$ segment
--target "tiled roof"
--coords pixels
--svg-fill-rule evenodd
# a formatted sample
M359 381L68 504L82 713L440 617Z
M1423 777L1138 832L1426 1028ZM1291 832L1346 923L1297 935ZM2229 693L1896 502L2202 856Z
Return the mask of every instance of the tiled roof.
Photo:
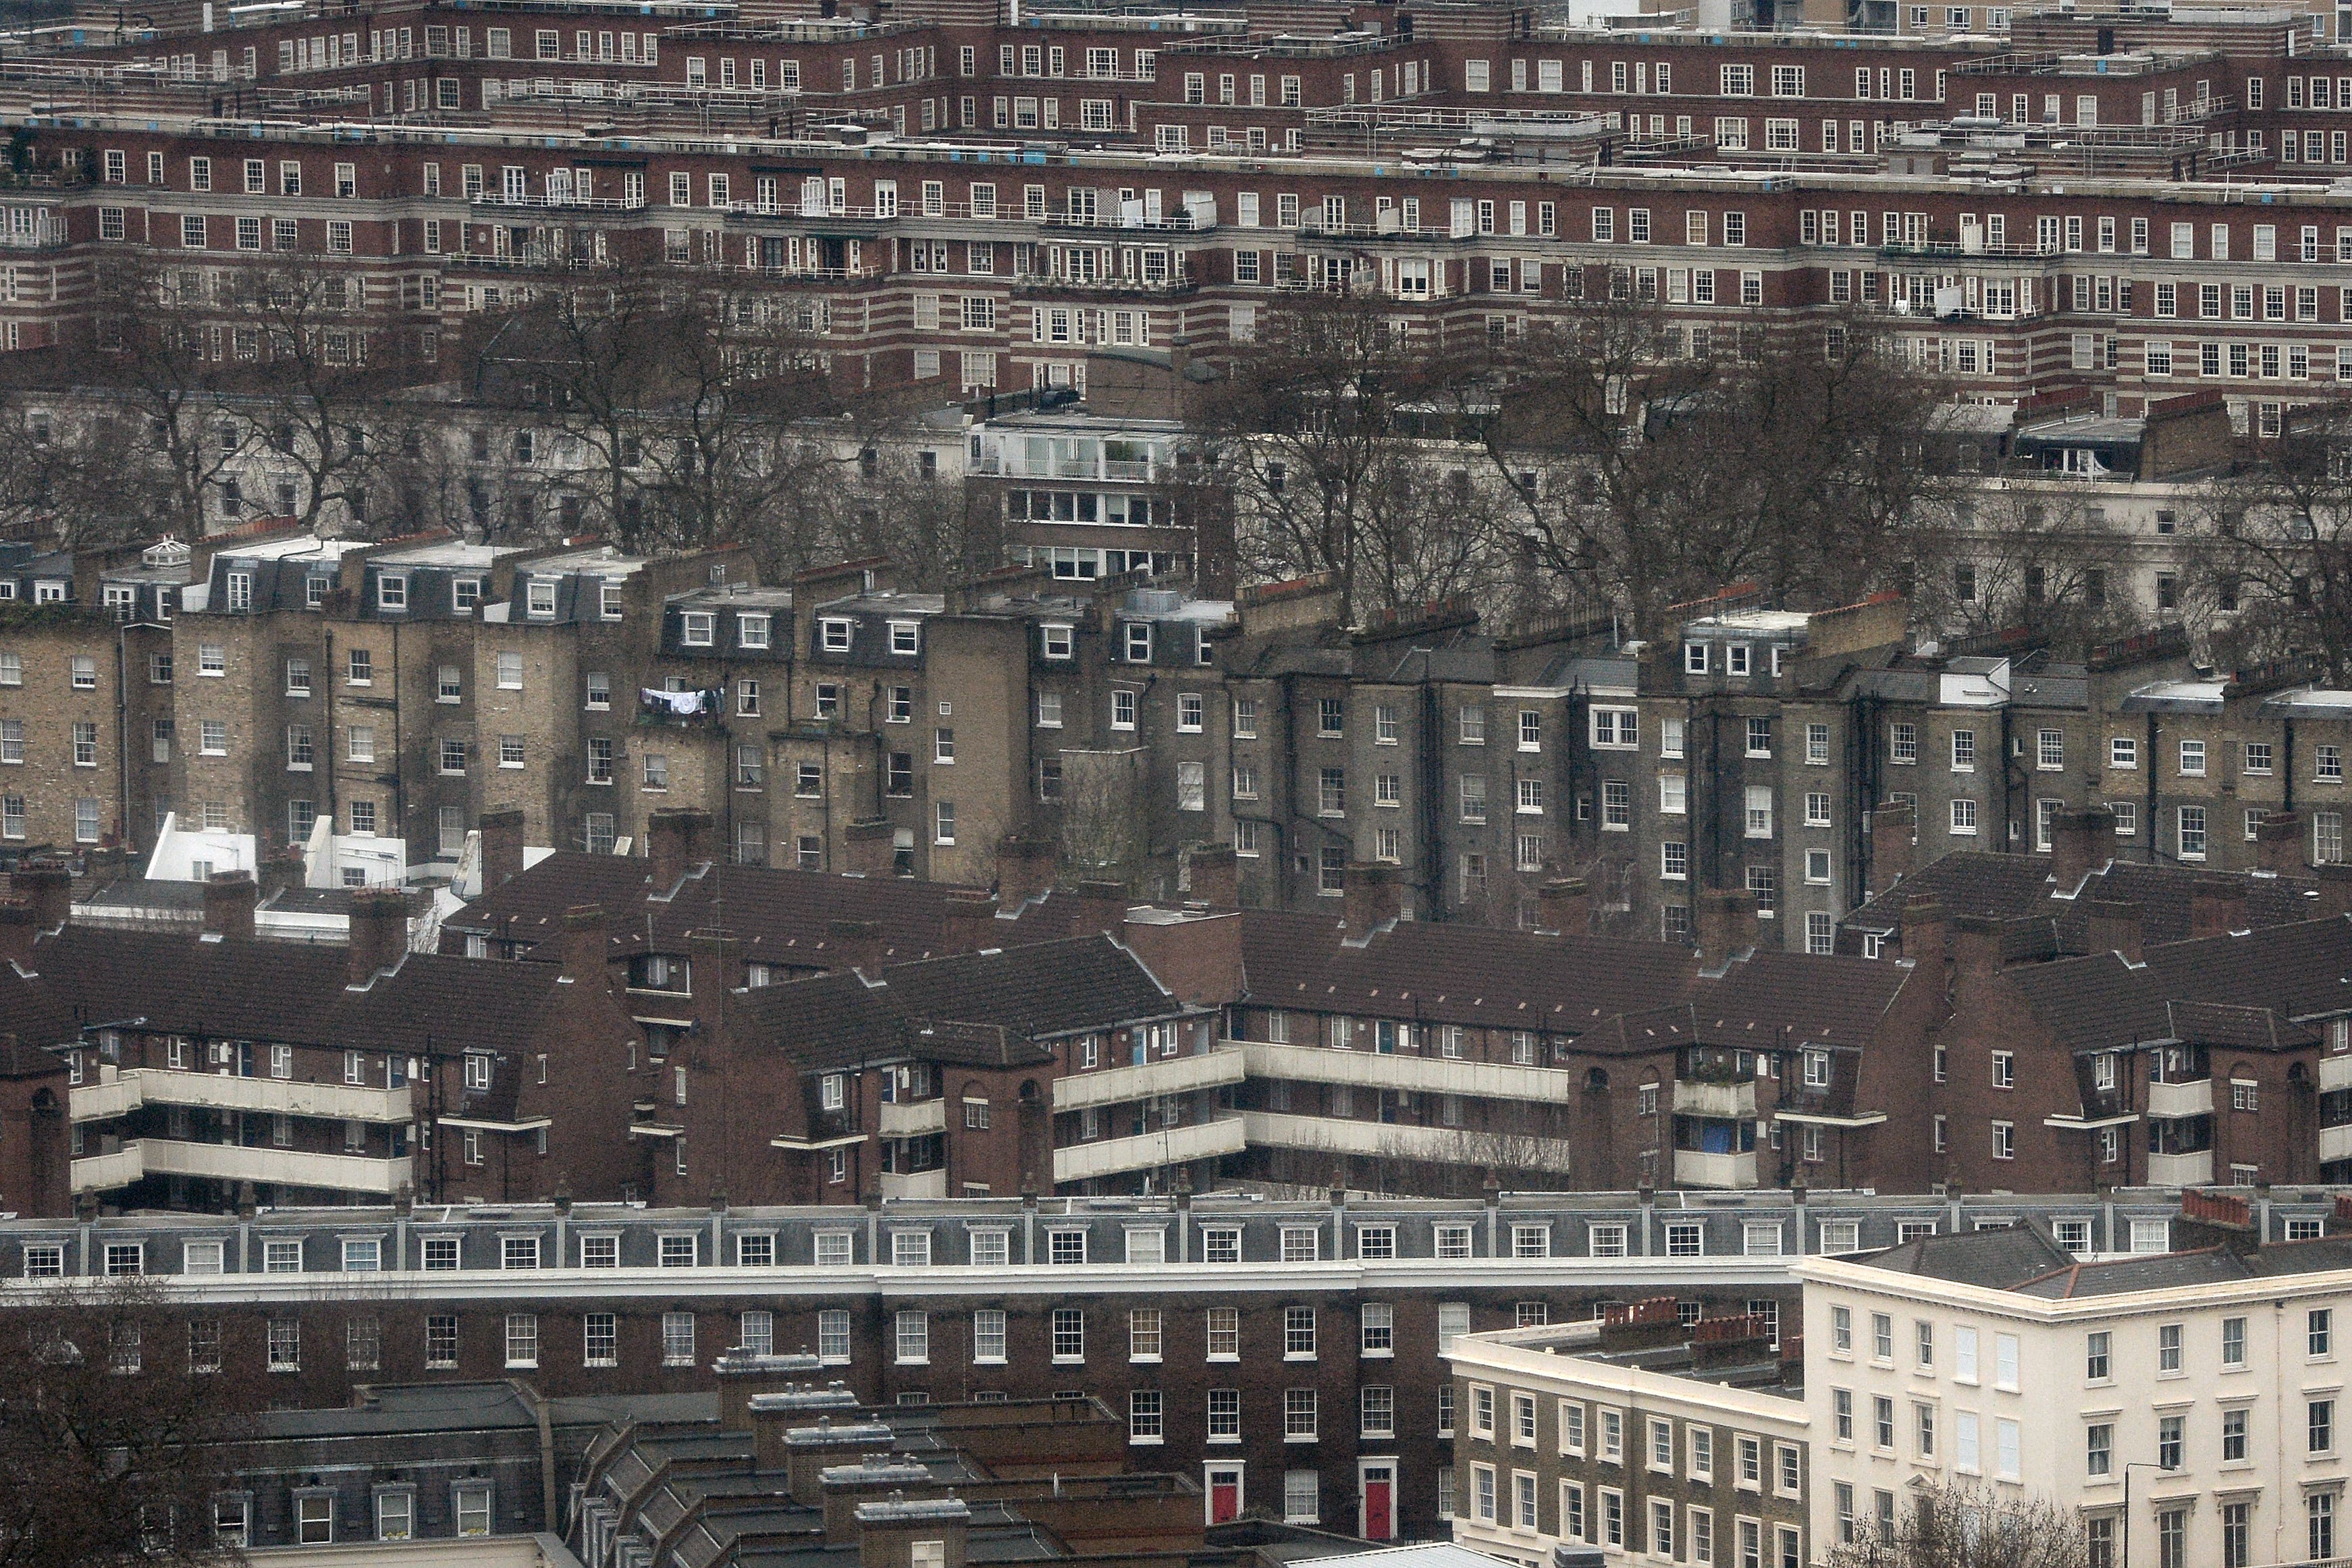
M52 1004L94 1022L137 1018L147 1031L331 1046L403 1055L485 1048L513 1051L529 1036L560 972L547 963L500 964L410 953L391 974L379 974L366 988L349 988L346 948L267 941L208 940L178 932L71 925L37 942L29 966Z
M741 1028L782 1049L805 1070L907 1057L1000 1064L1045 1059L1034 1040L1065 1032L1171 1015L1181 1009L1130 953L1100 935L888 967L872 974L839 973L753 989L740 996Z
M2038 1226L2029 1223L2003 1230L1980 1230L1921 1236L1886 1250L1854 1259L1856 1262L1889 1271L1996 1289L2011 1289L2073 1265L2074 1258Z
M1759 950L1710 977L1689 951L1670 944L1505 931L1468 925L1402 922L1353 946L1330 917L1249 911L1243 917L1244 1000L1250 1005L1583 1036L1588 1048L1638 1051L1688 1043L1785 1047L1800 1043L1859 1044L1866 1040L1912 971L1896 964Z
M2352 918L2337 917L2149 947L2136 967L2113 952L2008 971L2008 977L2063 1049L2074 1051L2117 1048L2177 1039L2175 1002L2209 1003L2233 1009L2268 1009L2282 1020L2352 1006ZM2253 1044L2259 1036L2241 1020L2228 1040L2206 1043ZM2188 1015L2203 1027L2220 1028L2222 1013L2210 1009ZM2280 1044L2297 1038L2281 1030Z
M558 936L567 909L595 904L608 916L615 957L649 950L682 951L688 932L722 927L740 939L746 960L828 968L842 962L842 947L831 926L843 919L874 923L887 962L909 961L937 951L947 901L982 890L904 878L877 878L712 863L698 865L673 889L653 887L648 859L561 852L544 859L450 917L445 925L534 943Z
M2204 1284L2352 1270L2352 1238L2331 1236L2294 1242L2274 1242L2243 1252L2223 1247L2076 1263L2012 1286L2020 1293L2052 1299L2075 1299L2155 1291L2174 1291Z
M1944 855L1888 888L1845 917L1844 925L1864 931L1891 931L1898 925L1901 910L1912 898L1931 897L1947 915L2053 921L2052 927L2021 938L2011 957L2086 950L2086 922L2081 907L2091 901L2137 905L2146 942L2172 942L2189 936L2193 889L2200 881L2228 880L2244 890L2247 923L2259 927L2309 919L2314 884L2307 880L2254 873L2211 873L2179 865L2117 860L2092 871L2080 891L2055 886L2048 856L1961 851Z

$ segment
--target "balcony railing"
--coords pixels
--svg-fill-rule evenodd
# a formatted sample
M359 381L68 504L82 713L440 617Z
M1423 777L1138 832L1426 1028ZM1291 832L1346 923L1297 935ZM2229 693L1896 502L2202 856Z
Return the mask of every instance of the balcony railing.
M413 1166L410 1157L381 1158L150 1138L129 1142L116 1153L72 1160L71 1177L74 1191L104 1191L127 1186L147 1176L174 1176L388 1196L413 1183Z
M1058 1184L1125 1172L1153 1169L1243 1152L1245 1143L1244 1117L1231 1114L1213 1121L1055 1148L1054 1179Z
M2179 1118L2210 1113L2214 1108L2212 1080L2207 1078L2180 1082L2151 1082L2148 1086L2146 1112L2150 1118Z
M2151 1153L2148 1156L2148 1185L2153 1186L2183 1187L2210 1184L2212 1179L2213 1157L2210 1150L2169 1155Z
M944 1198L947 1188L947 1175L944 1167L923 1172L904 1174L884 1173L878 1177L880 1196L885 1199L929 1199Z
M1753 1120L1757 1113L1756 1084L1752 1078L1735 1082L1710 1082L1678 1079L1674 1085L1673 1109L1676 1113L1721 1119Z
M1380 1053L1251 1041L1244 1044L1251 1076L1295 1081L1339 1083L1479 1098L1563 1103L1576 1092L1577 1076L1568 1071L1408 1053Z
M1142 1063L1061 1077L1054 1081L1054 1104L1056 1111L1103 1105L1199 1091L1243 1082L1245 1075L1245 1055L1243 1048L1227 1047L1202 1054L1162 1058Z
M879 1106L877 1131L884 1137L904 1137L943 1132L947 1125L947 1102L943 1097L909 1103L885 1103Z
M2322 1126L2318 1134L2320 1158L2324 1163L2352 1158L2352 1124L2334 1126Z
M2319 1087L2322 1092L2352 1089L2352 1054L2330 1054L2322 1058L2319 1066Z
M1570 1145L1566 1140L1507 1132L1252 1111L1243 1113L1249 1144L1254 1145L1486 1168L1504 1167L1566 1174L1570 1169Z
M72 1120L86 1123L115 1119L152 1104L377 1123L405 1124L412 1116L411 1091L406 1087L387 1090L352 1085L147 1069L125 1071L107 1081L74 1088L69 1098Z
M1758 1161L1756 1153L1716 1154L1689 1150L1675 1151L1675 1176L1677 1186L1689 1187L1747 1188L1758 1186Z

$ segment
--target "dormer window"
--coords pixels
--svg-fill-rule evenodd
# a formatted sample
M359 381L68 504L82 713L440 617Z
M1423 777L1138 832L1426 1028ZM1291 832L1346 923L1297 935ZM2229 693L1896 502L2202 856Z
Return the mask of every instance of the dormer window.
M225 574L226 608L232 612L249 612L252 606L253 576L250 571L232 570ZM322 583L324 580L313 577L310 580L314 583Z
M616 621L623 618L622 588L620 583L607 580L601 582L600 603L600 612L603 619Z
M556 613L556 585L553 581L534 580L527 584L527 614L533 618L551 618Z
M323 605L327 597L330 580L326 574L313 573L306 576L304 588L306 607L315 609ZM230 573L229 578L229 595L232 608L237 608L237 580L241 575L245 580L246 607L249 608L250 588L250 574Z
M768 649L771 645L771 617L765 613L747 613L739 614L738 622L739 646L747 649Z
M452 608L457 613L467 614L478 608L482 600L483 589L482 580L475 577L460 577L452 580Z
M829 653L848 653L852 645L853 622L845 618L825 618L820 622L820 643L823 650Z
M1152 625L1148 622L1129 622L1122 624L1124 656L1129 663L1150 663L1152 655Z
M1698 642L1692 642L1685 643L1685 666L1686 674L1704 674L1709 671L1709 656L1707 644Z
M408 606L408 580L404 574L385 573L378 578L378 602L380 611L386 612L404 613Z
M1747 676L1752 673L1752 650L1750 645L1743 643L1728 644L1727 651L1727 674L1735 676Z
M683 645L690 647L709 647L714 644L715 614L708 612L687 612L681 615L681 641Z
M36 580L34 601L37 604L58 603L64 602L67 598L67 586L64 582L54 580Z
M919 624L914 622L894 621L888 623L890 652L897 655L917 655L919 652Z

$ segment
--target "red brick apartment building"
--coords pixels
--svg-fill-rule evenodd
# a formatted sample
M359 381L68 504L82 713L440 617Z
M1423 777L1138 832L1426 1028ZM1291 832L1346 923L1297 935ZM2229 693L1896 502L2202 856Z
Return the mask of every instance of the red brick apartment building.
M1745 894L1704 897L1696 948L1576 935L1581 884L1557 883L1537 931L1400 920L1389 868L1355 868L1343 918L1233 908L1229 893L1197 884L1192 905L1132 904L1100 887L940 898L893 879L689 866L672 883L614 886L614 857L556 855L492 893L509 914L455 917L445 941L512 958L406 953L397 897L358 897L349 951L254 941L249 880L215 878L203 935L88 928L62 919L62 873L26 867L5 915L19 965L18 1040L55 1053L17 1062L6 1114L28 1134L0 1177L52 1213L69 1190L96 1202L215 1209L247 1197L349 1202L395 1195L803 1202L1257 1186L1463 1195L1488 1179L1543 1189L1957 1186L2006 1190L2333 1180L2352 1158L2352 1006L2337 994L2352 928L2333 880L2273 908L2265 875L2207 879L2186 939L2160 940L2095 877L2043 893L2064 915L1953 912L1916 895L1876 957L1781 952L1761 943ZM559 924L524 913L531 901L564 904Z
M32 75L79 72L80 106L29 105L26 173L7 197L15 251L5 340L20 350L79 340L98 267L121 256L161 268L193 318L218 278L294 254L344 278L354 353L435 367L457 329L560 277L663 268L775 298L851 381L1005 389L1082 382L1087 347L1222 346L1296 290L1369 284L1423 340L1479 340L1615 289L1661 305L1676 352L1706 355L1757 325L1864 312L1984 398L2085 392L2128 413L2179 392L2215 389L2260 429L2352 368L2336 267L2352 244L2352 214L2329 183L2348 154L2334 48L2284 19L2020 13L2001 38L1557 30L1507 6L1273 5L1213 17L1000 17L969 5L874 20L743 20L721 6L629 11L545 4L499 19L397 5L42 57ZM1475 132L1493 148L1419 155Z

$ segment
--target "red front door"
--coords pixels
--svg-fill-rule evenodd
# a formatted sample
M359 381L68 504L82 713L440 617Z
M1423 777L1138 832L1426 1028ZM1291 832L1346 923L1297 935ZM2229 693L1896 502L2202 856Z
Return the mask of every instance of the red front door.
M1381 1541L1392 1539L1395 1533L1392 1502L1393 1469L1384 1465L1367 1468L1363 1472L1362 1535L1366 1540Z
M1229 1521L1238 1517L1241 1506L1241 1473L1234 1469L1214 1469L1210 1474L1210 1522L1213 1524Z

